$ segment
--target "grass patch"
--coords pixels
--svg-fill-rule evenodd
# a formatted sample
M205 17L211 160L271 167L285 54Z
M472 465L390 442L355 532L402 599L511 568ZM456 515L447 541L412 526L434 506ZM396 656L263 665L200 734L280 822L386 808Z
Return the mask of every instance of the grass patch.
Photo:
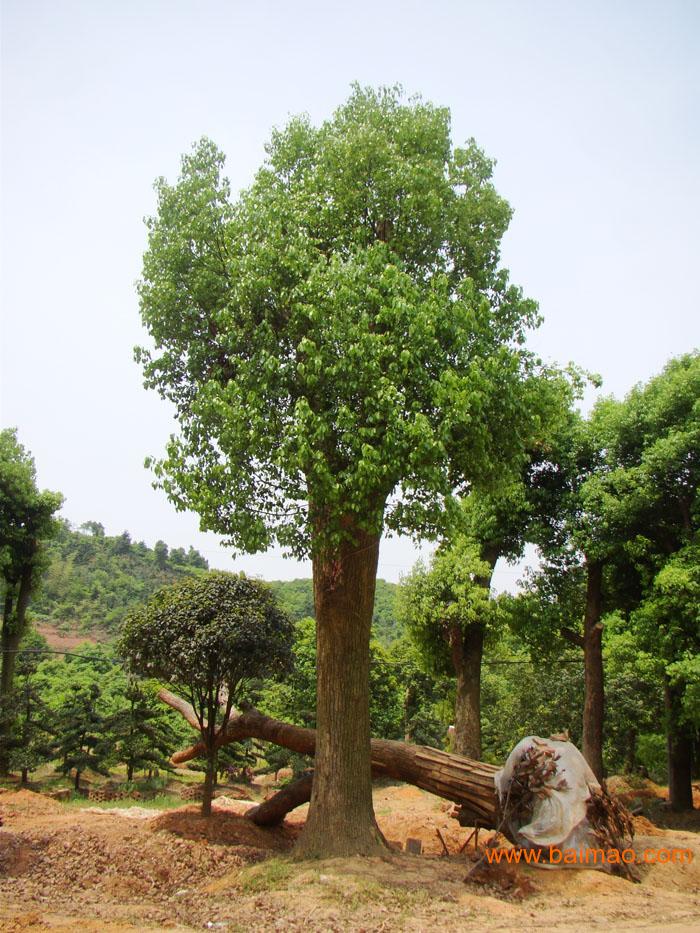
M385 883L355 874L332 876L317 876L314 880L319 882L321 896L325 899L354 912L364 907L381 904L401 916L421 906L427 905L431 900L431 895L426 888Z
M280 886L289 879L293 872L293 866L286 860L279 858L271 858L261 863L247 867L241 870L236 880L236 886L243 894L252 894L265 892Z
M172 809L180 807L186 803L181 798L170 795L160 794L150 799L137 799L127 798L118 800L102 801L92 800L74 793L70 799L61 803L64 807L79 809L91 807L98 807L102 809L110 809L138 807L149 809Z

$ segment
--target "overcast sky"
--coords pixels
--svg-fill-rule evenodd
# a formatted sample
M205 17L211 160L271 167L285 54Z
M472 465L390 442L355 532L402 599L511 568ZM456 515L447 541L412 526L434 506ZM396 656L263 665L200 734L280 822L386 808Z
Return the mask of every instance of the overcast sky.
M516 211L504 244L504 260L515 282L540 303L545 322L530 343L549 360L576 363L603 376L605 392L620 396L661 369L668 358L700 345L700 119L700 2L621 0L366 2L171 0L3 0L2 13L2 426L14 426L36 459L40 483L67 496L63 514L75 523L98 519L112 535L128 529L134 538L199 548L216 567L243 569L270 579L309 575L310 570L272 553L233 560L214 535L199 533L197 516L177 514L142 466L146 454L159 454L174 426L165 402L143 388L131 348L143 340L135 291L145 240L143 217L154 211L153 179L160 174L175 179L180 157L200 135L209 135L227 154L227 172L235 192L250 182L272 127L303 110L319 122L347 97L351 81L374 85L396 83L452 110L454 142L473 136L497 162L496 185ZM380 575L395 581L416 559L411 542L388 540L381 546ZM515 570L504 568L498 586L514 582Z

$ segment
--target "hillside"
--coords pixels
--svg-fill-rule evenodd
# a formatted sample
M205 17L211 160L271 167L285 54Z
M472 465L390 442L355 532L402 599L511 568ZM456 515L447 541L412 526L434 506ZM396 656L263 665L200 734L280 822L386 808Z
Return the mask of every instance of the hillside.
M133 542L128 532L112 537L105 535L103 527L97 522L89 522L76 530L64 519L56 536L47 547L47 566L41 586L32 603L32 613L40 625L49 626L65 636L89 634L104 639L113 636L128 609L144 601L160 587L172 583L186 575L199 573L209 568L206 559L195 549L171 549L160 540L151 549L144 542ZM281 605L296 620L313 615L313 592L310 578L287 581L272 581L270 585ZM378 579L375 609L375 636L386 645L400 634L394 607L396 585Z

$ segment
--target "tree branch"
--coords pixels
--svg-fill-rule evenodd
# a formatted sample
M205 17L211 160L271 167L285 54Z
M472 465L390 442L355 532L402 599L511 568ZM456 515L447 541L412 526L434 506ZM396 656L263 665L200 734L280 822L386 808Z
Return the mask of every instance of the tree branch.
M573 630L566 627L560 627L560 636L576 647L580 648L584 648L584 637Z

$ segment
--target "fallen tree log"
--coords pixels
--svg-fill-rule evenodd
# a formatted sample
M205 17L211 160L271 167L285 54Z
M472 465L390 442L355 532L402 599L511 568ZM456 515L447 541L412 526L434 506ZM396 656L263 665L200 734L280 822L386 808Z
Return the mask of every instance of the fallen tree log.
M310 800L313 782L313 772L308 772L283 788L269 799L247 811L246 817L260 826L272 826L280 824L290 812Z
M372 772L376 777L386 776L407 782L460 805L466 817L484 827L497 828L500 820L500 810L494 783L494 775L498 769L492 765L424 746L415 746L392 740L371 739ZM296 726L266 716L253 707L232 717L225 731L219 738L219 746L252 737L280 745L298 753L313 756L315 752L315 730ZM197 721L194 713L186 702L169 691L161 690L158 697L179 712L191 725ZM205 749L201 742L172 755L172 762L178 764L200 756ZM286 801L297 806L309 799L311 782L307 780L309 797L303 798L298 787ZM264 804L258 810L266 821L273 811ZM282 813L281 819L294 807L290 807Z
M465 757L444 752L433 748L380 739L371 739L372 775L394 778L411 784L458 804L460 824L496 829L518 846L548 847L573 838L571 830L579 834L577 848L596 846L622 851L635 834L631 816L622 803L609 795L604 782L598 783L576 747L562 740L529 737L516 746L503 769ZM268 741L309 757L315 754L316 730L297 726L268 717L253 707L233 716L218 739L218 746L250 738ZM281 822L289 811L310 800L314 774L308 773L247 813L257 825L268 826ZM164 689L158 693L161 699L179 712L195 729L199 728L194 711L186 701ZM570 821L549 817L539 820L537 802L550 798L554 794L559 794L559 809ZM199 742L171 756L173 763L181 763L203 755L204 744ZM560 823L567 823L559 838L538 842L547 831L547 824L556 830ZM621 861L613 871L638 881L634 867ZM494 779L498 772L501 798Z

